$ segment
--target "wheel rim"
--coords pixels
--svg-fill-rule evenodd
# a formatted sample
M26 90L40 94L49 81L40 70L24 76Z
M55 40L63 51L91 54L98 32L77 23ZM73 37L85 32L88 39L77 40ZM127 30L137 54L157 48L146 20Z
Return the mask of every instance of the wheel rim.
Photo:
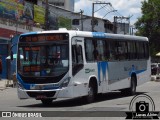
M91 96L89 97L93 96L93 89L94 88L90 87L88 92L88 96Z
M88 98L89 102L92 102L94 98L94 92L92 87L90 86L88 89Z

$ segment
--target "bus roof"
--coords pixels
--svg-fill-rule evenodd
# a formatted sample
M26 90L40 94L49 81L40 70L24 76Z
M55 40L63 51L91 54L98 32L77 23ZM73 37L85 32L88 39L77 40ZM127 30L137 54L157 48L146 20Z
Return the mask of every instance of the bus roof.
M86 37L101 38L109 38L113 39L132 40L147 41L148 41L148 38L147 37L137 36L130 35L116 34L111 33L97 32L82 31L70 30L65 29L61 29L59 30L54 30L44 31L30 32L21 34L21 36L32 35L36 34L40 34L55 33L68 33L73 36Z

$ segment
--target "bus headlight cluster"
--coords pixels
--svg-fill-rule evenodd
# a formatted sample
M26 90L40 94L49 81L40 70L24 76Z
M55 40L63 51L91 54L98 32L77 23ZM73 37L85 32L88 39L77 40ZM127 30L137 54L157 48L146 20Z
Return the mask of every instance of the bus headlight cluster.
M71 77L68 77L65 79L64 80L61 84L60 87L62 88L63 87L67 87L70 81Z
M24 89L24 88L21 83L17 82L19 83L17 84L19 89Z

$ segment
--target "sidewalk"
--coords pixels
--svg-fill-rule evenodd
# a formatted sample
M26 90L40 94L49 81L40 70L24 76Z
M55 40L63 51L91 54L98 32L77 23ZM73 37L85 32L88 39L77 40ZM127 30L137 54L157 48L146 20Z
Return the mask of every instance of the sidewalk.
M13 80L3 79L1 79L0 82L0 91L1 91L10 87L13 87Z

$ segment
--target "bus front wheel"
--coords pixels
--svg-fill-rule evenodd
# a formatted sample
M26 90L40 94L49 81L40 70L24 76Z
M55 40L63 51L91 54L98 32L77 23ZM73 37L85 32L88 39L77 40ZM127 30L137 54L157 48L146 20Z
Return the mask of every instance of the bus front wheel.
M84 98L86 98L87 103L91 103L94 102L96 94L96 89L94 84L92 83L90 83L88 89L88 95Z

